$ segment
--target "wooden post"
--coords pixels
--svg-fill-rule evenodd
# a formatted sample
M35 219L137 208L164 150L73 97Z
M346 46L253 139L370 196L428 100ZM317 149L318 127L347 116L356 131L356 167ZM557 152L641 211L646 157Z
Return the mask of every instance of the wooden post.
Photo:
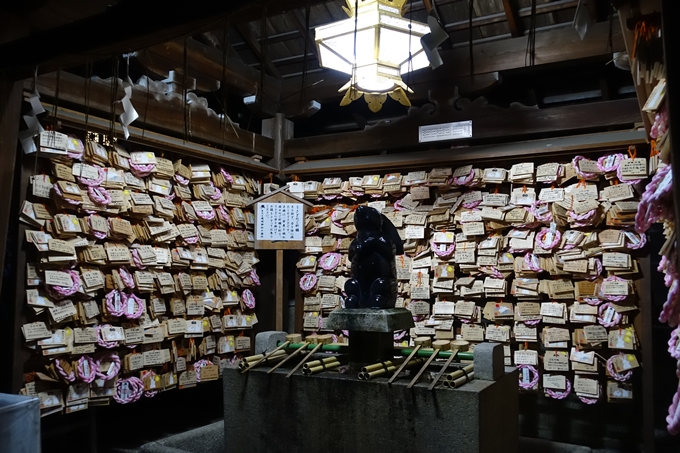
M284 149L284 141L293 138L293 122L286 119L284 114L278 112L275 117L270 119L266 119L262 121L262 135L274 140L274 157L267 163L275 168L280 172L289 164L283 159Z
M13 82L0 79L0 156L2 163L0 167L0 191L3 195L0 199L0 218L10 220L10 208L12 200L11 194L14 180L15 161L17 153L19 124L21 111L22 87L22 82ZM0 263L4 263L7 232L9 225L8 221L0 222L0 235L3 239L0 243ZM0 273L0 287L2 287L2 273Z
M276 250L276 280L275 301L276 317L275 315L276 323L276 331L283 331L283 312L284 308L283 299L284 280L283 273L283 258L284 250Z

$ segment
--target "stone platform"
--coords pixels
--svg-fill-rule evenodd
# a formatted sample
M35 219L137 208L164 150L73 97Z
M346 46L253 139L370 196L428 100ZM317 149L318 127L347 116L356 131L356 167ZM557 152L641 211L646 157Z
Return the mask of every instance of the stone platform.
M516 369L510 368L496 380L474 380L457 389L445 389L441 385L428 392L429 379L423 379L411 389L406 388L410 378L406 375L389 386L383 377L368 381L360 381L355 374L323 373L307 377L298 372L287 380L285 376L291 368L283 367L268 375L265 367L253 369L245 375L234 369L224 368L223 375L226 441L225 452L348 452L367 452L376 453L402 451L410 452L513 453L518 450L518 391ZM439 366L433 366L431 371L437 371Z
M394 356L394 347L393 332L400 330L407 330L415 326L411 312L403 308L381 309L348 309L344 308L332 311L329 316L328 329L337 331L346 330L350 332L349 353L349 361L350 367L354 372L367 364L389 359Z

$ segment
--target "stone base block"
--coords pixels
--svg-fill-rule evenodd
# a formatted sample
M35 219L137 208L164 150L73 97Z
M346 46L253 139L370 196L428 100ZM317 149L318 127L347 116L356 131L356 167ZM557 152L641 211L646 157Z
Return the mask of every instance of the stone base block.
M426 390L430 382L424 381L407 390L408 378L402 378L389 387L383 378L370 381L360 381L353 375L327 372L309 377L297 374L286 380L287 370L278 370L267 376L265 367L242 375L235 369L223 369L226 440L225 452L256 452L345 453L368 452L377 453L403 451L412 453L429 452L482 453L515 453L518 449L518 399L517 372L513 369L496 381L475 380L455 390L438 387L433 391Z

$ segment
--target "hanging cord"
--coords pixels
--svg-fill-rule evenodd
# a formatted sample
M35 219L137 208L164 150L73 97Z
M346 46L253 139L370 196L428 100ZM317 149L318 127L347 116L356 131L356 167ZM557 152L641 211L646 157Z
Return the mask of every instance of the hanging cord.
M525 56L525 66L527 66L527 58L528 60L528 66L535 66L535 51L536 29L536 0L532 0L529 35L527 43L527 48Z
M610 9L608 20L609 18L609 29L607 45L607 50L612 52L613 54L613 27L614 13L615 11L612 6Z
M119 81L119 61L117 56L112 57L112 70L113 74L111 86L111 111L109 136L109 140L110 144L114 144L115 134L116 112L115 104L116 106Z
M228 32L229 22L227 19L224 23L222 45L223 49L223 62L221 87L223 119L221 117L220 125L222 128L222 147L223 153L226 149L226 134L227 112L227 101L226 83L227 75L228 53L229 43Z
M57 125L57 119L59 99L61 68L61 62L59 68L57 72L55 89L54 96L54 103L52 115L53 120L54 124L53 131L56 131Z
M352 100L356 91L356 79L357 59L356 48L357 44L358 22L358 13L359 1L355 0L355 7L354 11L355 15L354 20L355 23L353 40L353 51L354 61L352 79L352 84L350 90L352 90L351 96Z
M187 142L189 137L189 123L190 119L189 114L189 107L187 102L188 88L187 84L188 76L187 78L188 66L188 53L187 44L188 36L185 36L184 40L183 59L183 80L182 87L183 99L184 123L184 142Z
M267 2L263 1L262 12L260 27L260 61L261 65L260 70L260 87L258 112L258 116L262 119L263 113L265 78L265 63L268 53L267 19Z
M150 53L147 48L144 53L145 53L145 61L146 59L145 71L147 90L146 98L144 112L144 118L142 124L142 140L145 136L147 119L150 95L150 90L151 80L149 75L150 59Z
M310 0L307 0L305 11L305 30L303 38L304 38L304 51L302 71L302 75L300 95L300 107L302 107L305 99L306 83L307 70L308 48L309 38L310 16L311 4Z
M406 80L407 88L411 89L411 84L413 68L412 61L412 8L409 7L409 33L408 52L409 54L408 63L407 82Z
M469 32L469 48L470 70L470 76L471 82L474 78L474 65L473 42L473 26L474 4L474 0L469 0L469 22L468 26Z
M84 101L85 105L85 126L86 139L87 141L89 119L90 101L90 94L91 82L93 67L93 63L91 59L88 59L85 70L85 97Z

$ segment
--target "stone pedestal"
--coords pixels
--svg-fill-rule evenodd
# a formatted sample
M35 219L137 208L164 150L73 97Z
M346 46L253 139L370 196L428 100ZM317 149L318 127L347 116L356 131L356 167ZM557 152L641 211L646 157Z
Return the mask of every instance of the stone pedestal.
M329 313L328 328L332 330L346 330L350 331L349 340L349 363L352 370L359 368L366 364L391 359L394 355L394 344L393 335L394 331L411 329L414 325L411 312L405 309L394 308L381 310L371 309L339 309Z
M474 380L457 389L445 389L440 385L432 391L427 390L429 383L426 379L407 390L408 378L399 379L390 386L386 385L387 377L362 382L355 375L328 372L308 377L298 373L286 379L289 368L266 374L269 367L254 369L243 376L237 369L223 368L225 423L225 452L250 452L349 453L364 452L385 453L402 451L412 453L439 452L470 453L516 453L518 449L518 399L517 372L512 369L495 381Z

